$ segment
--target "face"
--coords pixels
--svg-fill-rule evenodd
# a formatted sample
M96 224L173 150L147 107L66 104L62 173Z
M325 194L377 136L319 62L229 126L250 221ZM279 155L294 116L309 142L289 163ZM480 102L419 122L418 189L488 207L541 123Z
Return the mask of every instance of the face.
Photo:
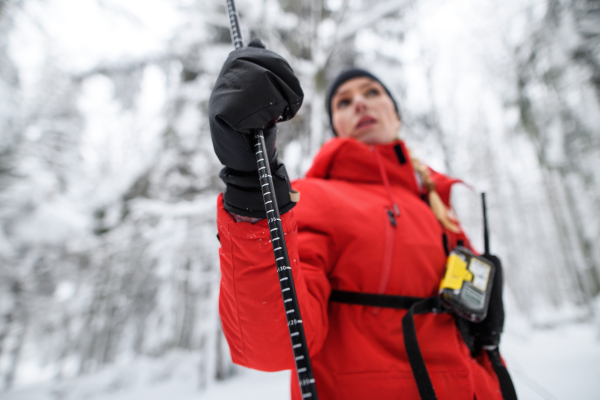
M347 81L338 88L331 101L333 126L339 137L353 138L368 144L382 144L391 142L397 139L401 124L392 100L380 83L366 77L359 77Z

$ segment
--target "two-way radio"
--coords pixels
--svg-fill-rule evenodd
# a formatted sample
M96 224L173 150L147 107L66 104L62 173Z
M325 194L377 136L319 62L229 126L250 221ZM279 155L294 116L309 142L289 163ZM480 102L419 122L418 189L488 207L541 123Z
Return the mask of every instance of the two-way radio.
M475 255L472 251L459 245L449 253L446 264L446 272L440 284L439 293L445 307L461 317L474 322L480 322L486 317L490 300L496 267L493 262L484 257ZM481 193L482 199L484 231L484 241L485 255L489 254L489 236L487 222L487 214L485 198L485 193Z

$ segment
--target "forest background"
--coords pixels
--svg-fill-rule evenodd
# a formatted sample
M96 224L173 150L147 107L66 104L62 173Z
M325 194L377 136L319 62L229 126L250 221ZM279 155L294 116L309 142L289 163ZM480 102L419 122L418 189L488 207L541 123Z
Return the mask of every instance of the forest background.
M163 360L183 352L195 355L195 377L199 388L230 377L234 371L220 328L217 307L219 277L214 203L223 186L217 175L221 167L213 152L207 120L207 105L213 83L232 45L223 0L0 0L0 385L6 390L37 382L57 382L148 357ZM306 101L296 118L280 126L278 148L292 178L302 177L318 149L331 135L324 106L326 87L343 67L363 66L382 78L400 103L403 120L402 134L413 154L439 171L463 179L468 185L453 195L456 210L477 248L482 249L482 224L478 192L487 192L492 251L504 259L507 304L535 329L549 329L572 324L592 324L600 337L600 106L600 2L590 0L236 0L246 39L258 37L289 61L302 83Z

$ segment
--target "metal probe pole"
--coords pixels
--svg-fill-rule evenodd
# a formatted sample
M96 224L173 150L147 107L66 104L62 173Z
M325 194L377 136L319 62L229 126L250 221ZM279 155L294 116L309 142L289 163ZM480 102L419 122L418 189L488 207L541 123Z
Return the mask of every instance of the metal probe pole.
M303 399L318 399L317 393L304 330L294 283L287 249L269 163L263 132L261 129L254 131L253 138L259 176L275 259L287 321L300 387ZM233 0L226 0L229 15L232 39L236 49L243 47L243 43L237 11Z

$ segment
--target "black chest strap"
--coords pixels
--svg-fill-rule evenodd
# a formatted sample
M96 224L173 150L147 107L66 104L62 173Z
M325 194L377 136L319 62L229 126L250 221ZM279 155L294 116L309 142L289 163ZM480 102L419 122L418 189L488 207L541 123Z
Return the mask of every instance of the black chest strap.
M398 309L409 309L412 305L425 299L420 297L399 296L367 293L346 291L333 290L329 300L331 301L350 304L367 306L380 307Z
M333 290L330 297L330 301L358 305L408 310L402 319L402 327L405 347L414 377L422 400L438 400L435 392L418 343L414 321L414 315L432 312L435 313L446 312L438 296L427 298L375 294L367 293ZM517 400L516 393L510 376L501 361L498 350L488 350L488 355L499 381L504 400Z

